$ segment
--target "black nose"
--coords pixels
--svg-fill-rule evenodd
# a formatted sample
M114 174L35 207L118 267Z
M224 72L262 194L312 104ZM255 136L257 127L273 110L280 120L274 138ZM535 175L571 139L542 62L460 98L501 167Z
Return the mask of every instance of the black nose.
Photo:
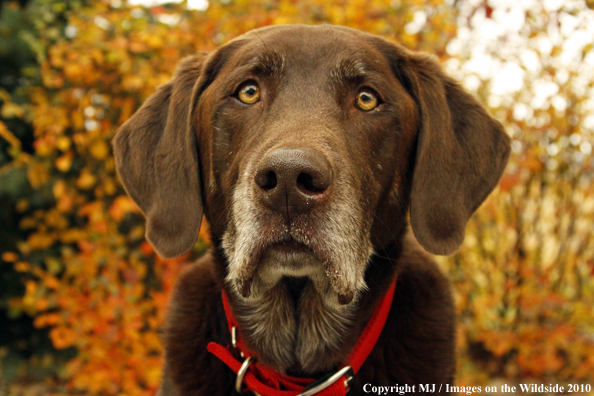
M257 195L266 206L285 215L289 216L289 221L295 215L307 212L315 205L327 199L332 181L332 170L327 160L313 149L303 148L280 148L274 150L264 157L258 166L254 178Z

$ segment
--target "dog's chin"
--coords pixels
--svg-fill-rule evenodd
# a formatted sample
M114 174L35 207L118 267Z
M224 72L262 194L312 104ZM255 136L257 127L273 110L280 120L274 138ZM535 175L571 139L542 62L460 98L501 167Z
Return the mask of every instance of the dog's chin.
M336 308L345 307L354 303L359 290L349 290L339 293L328 274L328 266L311 249L304 245L296 242L285 242L270 246L262 255L252 276L247 279L229 279L241 298L246 302L257 302L268 292L277 287L287 287L287 280L304 279L309 279L326 304ZM299 299L299 295L293 295L295 301Z

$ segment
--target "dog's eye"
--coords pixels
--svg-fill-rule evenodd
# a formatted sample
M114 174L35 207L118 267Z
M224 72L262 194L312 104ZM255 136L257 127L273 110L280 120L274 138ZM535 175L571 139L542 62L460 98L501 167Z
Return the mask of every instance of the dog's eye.
M359 109L363 111L368 111L372 110L378 106L379 102L378 98L377 98L376 94L371 91L366 89L359 92L356 97L355 106Z
M253 104L259 101L260 97L260 90L258 86L253 82L249 82L242 85L239 89L237 96L240 101L246 104Z

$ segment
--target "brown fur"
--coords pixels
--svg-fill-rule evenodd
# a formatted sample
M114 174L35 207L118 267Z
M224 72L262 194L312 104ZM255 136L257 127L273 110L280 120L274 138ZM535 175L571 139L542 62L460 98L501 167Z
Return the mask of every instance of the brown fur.
M211 53L185 59L171 82L160 88L122 128L114 140L116 162L123 185L147 216L147 237L163 257L179 256L190 249L197 237L202 212L211 225L212 248L208 254L185 271L178 281L164 329L165 363L161 395L233 395L234 373L205 349L208 342L231 343L220 295L222 288L228 291L241 336L258 360L284 373L314 377L337 369L353 347L380 298L396 274L398 278L394 301L381 337L352 384L352 394L363 394L363 384L379 385L453 383L455 361L455 317L449 283L417 242L430 253L451 254L463 241L466 222L499 180L509 153L509 140L500 124L491 118L475 99L444 74L435 60L426 54L415 53L371 35L346 28L327 26L280 26L254 30ZM281 202L269 203L270 195L254 182L254 176L279 149L289 151L304 148L315 160L294 160L289 166L326 164L325 177L332 181L320 194L308 192L306 201L294 190L286 190L286 207ZM375 90L382 101L377 108L366 113L354 107L355 97L362 88ZM246 80L258 84L262 97L249 106L238 101L237 91ZM295 188L288 183L277 188Z

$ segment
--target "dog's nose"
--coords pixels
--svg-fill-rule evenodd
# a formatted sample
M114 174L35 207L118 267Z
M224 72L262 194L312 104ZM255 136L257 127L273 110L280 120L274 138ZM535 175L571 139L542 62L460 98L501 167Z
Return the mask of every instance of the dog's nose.
M274 150L264 157L258 166L254 178L256 189L261 200L267 207L286 215L290 218L298 214L307 212L315 205L327 199L333 176L331 167L327 160L313 149L305 148L280 148Z

